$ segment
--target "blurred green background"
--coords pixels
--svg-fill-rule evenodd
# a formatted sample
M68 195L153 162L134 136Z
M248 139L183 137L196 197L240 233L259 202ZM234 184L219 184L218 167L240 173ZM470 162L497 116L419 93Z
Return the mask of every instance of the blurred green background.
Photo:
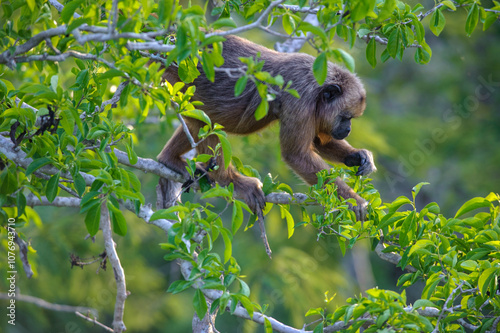
M423 180L432 183L421 190L419 208L431 201L437 201L445 215L451 216L466 199L500 191L500 24L496 23L486 32L481 32L481 24L469 39L465 34L465 15L459 12L452 14L445 13L447 24L439 39L427 31L427 40L433 51L431 63L423 66L414 63L413 52L407 52L402 62L391 60L372 69L365 59L365 45L361 41L350 51L356 60L356 71L364 82L368 95L368 105L363 117L354 121L349 141L354 147L372 149L378 170L372 178L384 201L391 201L401 195L409 195L412 187ZM394 289L400 270L369 253L368 245L360 243L343 258L334 238L318 240L313 228L298 228L291 239L287 239L286 225L275 208L266 218L267 231L273 254L272 261L267 257L258 230L239 231L235 238L233 254L241 266L252 292L252 300L269 306L267 314L296 327L314 319L303 317L309 308L324 306L324 292L336 297L328 307L332 310L347 298L371 287ZM32 223L22 230L30 239L37 252L29 254L37 275L29 281L21 271L17 285L22 294L33 295L54 303L94 307L100 312L99 321L110 325L114 306L115 288L112 269L98 271L97 265L71 269L69 257L72 253L86 259L103 252L102 238L99 233L94 243L85 237L87 233L81 216L76 209L45 208L37 207L43 225ZM131 293L126 303L125 322L130 332L190 332L192 314L192 290L175 295L166 293L169 284L180 278L179 265L163 261L164 251L157 246L166 239L162 231L125 212L130 227L126 237L115 237L127 280L127 288ZM278 126L274 125L259 134L231 138L234 154L264 175L269 172L298 192L306 192L306 186L281 160L278 141ZM18 302L15 328L2 321L2 330L9 332L99 332L103 330L73 315L45 310L30 304ZM136 152L142 157L154 158L175 129L167 120L159 124L142 124L135 126L137 138ZM263 332L259 325L224 314L217 319L216 326L220 332ZM147 202L155 202L155 187L158 177L148 174L139 174ZM24 66L15 73L6 70L3 77L37 80L32 67ZM277 39L252 30L245 37L272 48ZM199 195L188 194L182 200L199 201ZM0 282L0 290L7 290L5 275ZM132 118L137 109L131 106L126 111ZM222 209L225 203L213 201ZM409 302L414 296L409 289ZM1 299L2 308L8 303ZM347 47L340 40L338 46Z

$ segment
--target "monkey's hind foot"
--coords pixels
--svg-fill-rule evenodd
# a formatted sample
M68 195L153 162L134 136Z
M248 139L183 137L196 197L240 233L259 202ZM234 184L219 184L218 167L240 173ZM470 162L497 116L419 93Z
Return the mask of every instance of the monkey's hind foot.
M354 212L356 216L356 220L359 221L364 222L366 218L368 212L367 211L368 202L362 198L360 196L359 198L355 198L357 203L356 207L350 204L349 205L349 209L350 209Z
M257 215L261 214L266 204L265 194L262 190L262 183L257 178L242 176L240 175L238 178L233 180L235 190L237 197L245 201L245 202L253 213Z

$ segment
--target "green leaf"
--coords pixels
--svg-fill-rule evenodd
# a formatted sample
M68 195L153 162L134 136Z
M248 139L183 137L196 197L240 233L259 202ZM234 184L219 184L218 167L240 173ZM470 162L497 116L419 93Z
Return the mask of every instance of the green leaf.
M260 120L264 118L267 115L269 107L269 104L267 100L263 99L257 108L255 112L255 118L256 120Z
M401 39L401 32L400 28L395 28L391 33L388 39L387 49L389 54L392 58L395 58L402 42Z
M177 212L189 212L189 208L180 205L176 205L166 209L162 209L158 210L151 215L149 222L151 222L160 219L164 219L177 220Z
M421 43L422 48L417 48L417 50L415 54L415 60L417 63L424 64L428 63L430 61L432 54L432 52L429 46L424 42Z
M85 0L74 0L67 3L65 3L64 7L60 13L62 21L67 24L73 16L74 13L79 7L83 2Z
M227 170L231 161L232 155L232 151L231 146L228 140L223 134L217 133L216 133L221 143L223 153L224 161L224 168Z
M371 38L369 42L366 49L366 56L368 63L373 67L371 68L375 68L377 63L376 56L376 43L374 38Z
M432 301L425 299L418 299L413 305L413 310L416 310L420 308L427 307L436 307L436 306Z
M327 75L327 58L326 53L323 52L318 55L313 64L313 73L315 78L319 85L323 85L326 79Z
M433 245L435 243L430 240L424 239L420 239L422 240L418 240L415 245L412 246L409 252L409 256L410 256L415 252L428 246Z
M481 275L478 280L478 287L480 292L483 297L486 297L488 289L490 285L490 283L496 276L498 272L499 268L495 267L491 267L483 271Z
M353 22L358 21L364 19L368 16L372 17L376 15L373 12L374 7L376 2L375 0L354 0L356 1L351 1L351 18Z
M355 70L355 62L353 57L348 53L342 49L339 48L335 50L340 54L340 58L341 57L343 62L349 71L354 72Z
M133 148L131 145L132 144L125 143L126 150L129 161L131 165L135 165L138 161L138 157ZM130 140L131 143L134 143L132 142L134 141Z
M418 43L422 43L424 39L425 35L425 29L423 25L420 20L417 19L413 19L415 20L412 20L413 25L415 28L415 33L416 39Z
M0 193L3 195L14 193L18 188L17 176L16 173L8 168L7 169L6 167L0 175Z
M72 135L74 130L75 123L75 119L72 111L71 110L64 108L66 109L63 109L61 114L64 115L60 118L60 122L65 131L68 135Z
M465 29L468 36L470 36L476 27L479 20L479 8L476 2L474 2L470 10L469 11L466 21L466 25Z
M123 72L117 69L110 69L104 73L98 75L98 80L110 79L119 76L123 76L124 74Z
M36 4L36 0L27 0L28 7L30 8L31 12L33 12L35 8Z
M438 9L431 15L430 22L430 30L437 36L439 36L442 31L444 27L446 22L445 18L440 9Z
M247 297L251 296L250 295L250 289L247 283L244 281L240 279L239 278L240 286L241 288L240 293Z
M52 176L47 183L46 192L46 196L49 202L53 202L53 201L56 197L59 191L59 186L58 188L59 183L60 173L59 171L58 173Z
M293 18L292 15L288 14L285 14L282 18L282 22L283 28L286 33L286 34L291 35L295 29L296 26Z
M240 201L235 201L233 205L232 218L232 231L233 235L236 233L241 226L243 221L243 212L242 208L241 203Z
M73 178L74 182L74 186L77 192L81 197L85 191L86 187L86 184L84 179L78 171L75 176Z
M205 50L202 54L202 67L208 80L209 80L214 83L215 77L215 73L213 60L210 54L206 51Z
M193 285L194 281L178 280L176 280L170 285L167 291L173 294L176 294L183 291L187 289L192 285Z
M223 238L225 246L224 255L224 264L228 262L231 258L232 254L232 236L228 231L227 229L221 227L220 232Z
M322 333L324 332L323 328L324 330L324 323L322 322L316 326L313 331L313 333ZM357 331L356 329L355 331Z
M203 111L201 110L195 109L193 110L189 110L181 112L180 114L183 116L196 119L201 121L211 126L211 121L207 114Z
M234 21L230 18L221 18L212 24L213 29L219 29L223 27L229 27L236 28L237 26Z
M469 212L476 209L484 207L491 207L492 204L487 200L483 198L479 197L474 198L469 200L460 207L455 216L455 218L456 218Z
M92 22L91 21L89 18L80 17L78 18L73 20L67 27L66 34L69 34L74 30L84 24L88 24Z
M45 157L34 160L31 164L30 164L26 170L26 171L25 175L28 176L33 173L33 172L46 165L51 163L52 162L49 158Z
M16 205L18 210L17 215L18 217L24 214L27 202L26 198L21 189L17 192L16 199Z
M197 289L194 296L193 301L193 305L199 319L202 320L207 313L208 308L205 297L200 289Z
M421 188L425 185L429 185L431 183L426 182L422 182L418 184L413 187L412 190L413 197L415 200L415 198L418 194L419 193Z
M466 270L470 271L474 271L477 269L478 265L478 263L474 260L465 260L465 261L460 263L460 267L461 267Z
M85 218L85 223L87 230L90 235L91 236L95 236L97 233L99 229L101 212L101 204L99 203L100 204L96 204L89 209Z
M265 333L273 333L272 325L270 321L269 321L267 317L264 317L264 323Z
M494 23L498 20L498 14L492 12L488 12L486 15L486 18L484 19L483 26L483 31L485 31Z
M206 199L216 197L223 197L228 199L232 196L230 190L229 192L226 188L222 188L217 186L207 191L202 195L201 199Z
M280 205L281 213L281 217L286 219L287 225L288 234L288 238L290 238L293 234L295 229L294 228L294 220L290 212L284 206Z
M241 76L237 81L234 89L235 91L235 95L236 97L242 94L247 84L248 78L247 76Z
M391 16L393 12L397 5L397 1L395 0L385 0L383 3L382 8L381 8L377 18L377 22L378 20L380 22L385 20Z
M449 0L445 0L445 1L440 2L445 6L454 11L456 11L457 8L456 7L453 3L453 2Z
M111 202L112 201L108 201L107 206L109 210L110 216L112 223L113 231L117 234L121 236L125 236L127 232L127 226L126 221L120 209L114 206Z

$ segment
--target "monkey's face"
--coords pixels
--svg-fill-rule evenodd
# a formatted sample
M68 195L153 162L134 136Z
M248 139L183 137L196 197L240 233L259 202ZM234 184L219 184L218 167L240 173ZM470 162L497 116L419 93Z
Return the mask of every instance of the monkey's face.
M345 139L350 133L351 129L351 119L359 117L363 114L365 107L366 93L362 84L355 75L340 67L334 65L329 69L335 74L321 87L318 106L321 115L319 116L325 119L320 119L320 132L331 135L334 139L339 140Z

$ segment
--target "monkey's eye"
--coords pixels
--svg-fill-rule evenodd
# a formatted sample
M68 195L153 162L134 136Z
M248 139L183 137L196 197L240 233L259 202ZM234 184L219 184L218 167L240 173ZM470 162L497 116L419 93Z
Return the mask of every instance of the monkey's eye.
M342 95L342 90L340 86L338 85L328 85L324 88L323 93L323 97L326 102L330 102Z

